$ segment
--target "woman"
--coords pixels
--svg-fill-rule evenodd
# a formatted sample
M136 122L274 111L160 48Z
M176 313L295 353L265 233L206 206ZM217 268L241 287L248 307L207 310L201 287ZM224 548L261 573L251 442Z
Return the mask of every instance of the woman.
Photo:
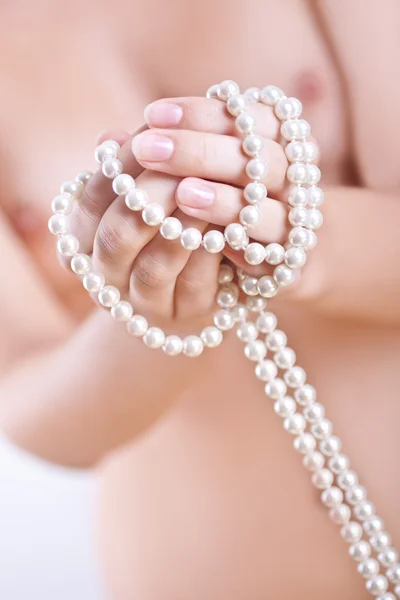
M84 319L89 306L72 279L55 275L44 247L41 225L59 182L84 166L92 133L104 123L116 122L130 131L142 125L142 106L164 96L175 108L152 105L145 113L151 132L143 132L132 156L127 133L111 130L104 135L124 141L125 168L138 175L138 183L173 209L175 200L183 220L222 225L239 211L236 189L242 187L243 163L221 105L196 99L210 84L231 76L243 87L273 83L301 99L320 148L326 193L325 224L299 284L275 303L279 319L345 444L348 452L398 543L400 536L397 508L400 480L391 462L398 449L396 421L399 411L393 399L397 389L396 367L400 352L399 278L396 259L400 251L396 225L400 216L398 160L399 128L393 109L400 99L398 30L400 9L395 0L387 0L384 7L371 0L344 5L332 2L203 3L199 7L177 0L165 10L155 1L101 8L93 14L73 11L59 29L42 20L37 26L38 44L24 36L15 50L15 40L3 36L3 57L15 54L12 68L6 75L8 104L3 104L3 143L7 162L4 176L1 267L7 286L2 298L3 330L2 424L13 440L50 460L79 467L100 464L103 480L101 504L101 553L110 597L117 600L247 598L362 598L367 594L342 541L329 520L253 374L233 334L221 347L191 362L148 351L97 309ZM179 331L209 322L219 260L198 250L189 260L143 227L112 200L109 183L97 174L91 181L74 229L89 250L94 237L94 256L109 281L130 288L133 306L152 320ZM265 228L257 233L263 243L284 238L285 205L267 200L263 210ZM285 165L276 153L267 181L272 197L281 200ZM271 149L278 129L266 108L260 115ZM27 114L33 118L10 123L10 111ZM37 52L30 71L26 70L27 50ZM55 73L44 69L50 47ZM20 23L18 14L10 14L8 23ZM28 205L16 211L19 197Z

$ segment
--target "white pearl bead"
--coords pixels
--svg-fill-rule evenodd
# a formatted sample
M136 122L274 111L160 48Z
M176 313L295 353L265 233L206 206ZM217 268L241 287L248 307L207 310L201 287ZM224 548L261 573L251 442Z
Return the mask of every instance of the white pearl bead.
M131 189L135 187L135 180L131 175L127 174L120 174L113 180L112 187L114 191L117 195L126 195Z
M220 330L225 331L230 329L234 326L235 322L232 313L227 310L223 309L214 314L214 323Z
M244 349L245 356L250 360L255 361L259 361L264 359L267 353L266 346L262 340L253 340L246 345Z
M148 323L146 319L141 315L134 315L127 324L127 330L130 335L137 337L142 337L146 332L148 328Z
M199 248L201 244L202 240L202 234L198 229L191 227L184 229L181 235L181 243L184 248L188 250L195 250Z
M354 505L358 504L362 501L366 499L367 492L366 491L365 487L362 486L358 484L356 484L348 489L346 493L346 500L349 504Z
M335 486L333 486L324 490L321 495L321 499L323 504L328 507L331 508L338 505L341 505L343 501L343 493L341 489Z
M244 95L240 94L236 94L229 97L229 98L226 104L228 112L233 116L237 116L247 108L248 103Z
M362 577L367 578L377 574L379 571L379 565L378 561L373 558L368 558L363 561L359 563L357 570Z
M285 396L287 389L285 382L279 378L275 378L267 383L265 387L265 391L266 395L275 400Z
M395 600L400 597L400 586L396 586L395 590L394 591L396 595L396 596L393 594L389 592L386 593L380 596L379 596L378 600Z
M276 243L270 243L265 248L266 252L266 256L265 260L271 265L276 265L280 264L283 260L285 255L285 251L284 247L280 244Z
M341 446L341 440L336 436L332 436L320 442L320 449L323 454L327 456L332 456L340 452Z
M240 303L238 303L231 311L234 318L235 322L240 322L245 321L248 316L248 312L249 312L246 306Z
M237 301L238 294L234 286L226 286L218 291L217 298L217 304L223 308L230 308L234 307Z
M360 540L360 541L352 545L349 549L349 553L352 558L358 562L360 562L366 559L370 556L371 552L371 547L369 543L364 540Z
M329 515L330 519L337 525L343 525L349 522L351 517L351 509L346 504L342 504L339 506L335 507L330 510Z
M263 311L266 308L267 304L267 300L264 298L259 296L255 297L256 296L252 297L248 297L246 300L246 305L251 312L259 312Z
M364 521L370 518L374 515L375 511L375 505L371 502L367 500L362 500L354 509L355 515L359 521Z
M253 129L255 125L255 118L250 115L246 113L241 113L236 117L235 124L237 130L241 133L250 133Z
M66 216L60 213L51 216L48 222L48 227L50 231L53 235L58 235L66 233L68 228L68 222Z
M306 262L307 258L305 251L299 247L292 247L287 250L285 254L285 262L287 266L293 269L298 269L304 266Z
M71 213L73 208L73 200L71 196L64 194L60 194L53 198L51 205L52 212L67 215Z
M322 440L328 438L332 434L333 428L331 421L327 419L324 419L314 424L311 429L312 434L318 439Z
M178 355L182 352L183 348L183 341L179 336L175 335L170 335L165 338L165 341L162 347L165 354L169 356L174 356Z
M243 149L246 154L250 156L255 156L259 154L263 150L264 146L264 140L260 135L252 134L247 136L244 140L242 144Z
M133 313L133 309L130 303L126 301L121 301L111 308L111 314L114 319L121 322L127 322L132 317Z
M284 374L284 379L288 387L295 388L303 386L306 380L306 373L304 369L298 366L295 366L288 370Z
M118 304L120 300L120 292L116 287L111 285L107 285L100 290L98 295L98 299L100 304L105 307L110 308Z
M310 471L314 472L318 471L322 469L324 464L324 457L319 451L315 451L311 453L304 456L303 461L303 465Z
M388 547L378 555L378 559L380 563L384 566L388 568L391 567L397 563L399 558L399 554L397 550L396 549L392 547Z
M231 266L225 263L221 263L220 268L219 266L218 283L220 284L224 284L232 282L234 278L234 274L233 270Z
M227 101L231 97L239 94L240 90L238 84L232 80L225 80L219 85L218 96L220 100Z
M80 197L81 194L83 189L83 184L79 181L75 181L71 180L73 181L68 181L63 183L60 188L60 194L68 194L76 198Z
M269 276L262 276L258 281L257 287L259 294L265 298L270 298L274 297L277 293L279 288L277 284L273 278Z
M358 478L357 474L353 471L349 470L345 470L343 471L342 471L338 478L338 485L343 489L349 489L358 484ZM333 457L336 458L338 457Z
M287 158L290 162L294 162L298 161L301 162L305 161L306 157L305 145L299 141L292 141L287 145L285 149L285 153Z
M288 141L305 138L310 135L310 125L303 119L292 119L284 122L281 127L281 133L284 138Z
M274 360L278 367L282 369L291 369L295 363L296 359L296 355L293 349L288 347L284 347L277 351L274 355Z
M308 206L312 208L315 208L321 206L324 202L324 193L322 189L318 187L314 186L311 186L308 190Z
M284 120L288 119L297 118L301 115L302 109L302 105L300 101L296 98L291 97L289 98L282 98L276 103L275 108L275 114L280 120Z
M104 176L110 179L114 179L122 173L123 166L121 161L116 158L107 158L102 165L102 172Z
M342 454L336 454L336 455L332 457L329 461L329 468L336 474L340 474L347 470L349 467L349 460L347 456Z
M103 143L96 148L95 153L95 159L99 164L104 163L105 159L116 158L119 150L119 145L114 141L114 144L106 143ZM114 145L117 144L118 148Z
M209 88L208 89L206 93L206 98L210 99L211 98L218 99L219 97L219 92L220 88L219 84L214 84L216 85L213 85Z
M354 521L350 521L342 527L340 533L343 539L349 544L353 544L361 540L362 536L362 529L359 523Z
M165 217L165 211L162 205L155 203L150 203L143 209L142 214L143 221L150 226L156 226L160 225Z
M258 224L261 219L261 214L259 210L256 206L250 206L252 205L242 208L239 214L240 219L241 223L249 228L253 227Z
M277 87L272 85L268 85L262 89L261 94L261 101L265 104L269 106L275 106L278 101L284 96L284 92Z
M200 337L203 343L206 347L213 348L218 346L222 343L223 335L221 331L217 327L209 326L202 330Z
M225 229L224 234L225 238L230 246L235 249L241 249L246 238L246 232L242 224L236 223L230 223Z
M289 166L287 170L287 178L291 183L296 184L303 184L307 182L308 178L308 166L303 163L294 163Z
M152 349L157 349L163 346L165 339L165 335L162 329L155 327L148 328L143 337L143 340L146 346Z
M174 217L167 217L163 222L160 229L160 232L163 237L168 240L174 240L180 237L182 233L183 228L182 224L180 220Z
M260 88L255 87L251 87L247 89L246 89L243 95L250 104L253 104L259 102L261 98L261 92Z
M252 321L247 321L240 324L236 331L237 337L242 341L247 342L256 340L258 336L258 331L256 326Z
M318 148L313 142L307 141L305 143L304 141L305 159L306 161L311 163L316 161L319 157L319 152Z
M287 265L281 264L275 268L273 276L278 285L284 287L288 286L292 284L296 281L296 271L291 269Z
M316 447L316 440L312 435L308 433L304 433L304 434L298 437L294 441L294 447L296 450L298 452L305 455L310 453L314 451Z
M296 413L291 416L286 418L284 422L284 429L289 433L293 435L298 435L303 433L306 426L305 419L301 413Z
M380 531L370 539L370 542L372 546L373 546L375 550L381 552L391 545L392 539L391 541L391 537L388 532L384 531Z
M294 415L296 411L296 404L293 399L288 396L278 399L274 404L274 410L276 414L282 418L286 419L289 417Z
M288 217L290 224L296 227L304 226L308 224L308 210L304 207L293 207L290 211Z
M309 239L309 234L308 230L302 227L295 227L290 231L289 236L289 240L292 245L296 247L306 247L308 243Z
M266 198L267 194L267 190L264 184L257 182L248 183L244 189L244 196L247 202L251 204L256 204L260 202Z
M268 172L268 168L265 162L258 158L253 158L247 162L246 169L246 173L250 179L261 180L266 176Z
M267 336L266 341L267 348L272 351L277 351L282 348L286 346L287 342L287 337L285 333L281 330L275 330Z
M384 526L384 522L383 521L380 517L375 515L363 523L363 528L367 535L372 536L379 532L383 530Z
M224 236L220 231L216 230L212 230L205 233L203 240L203 244L205 249L210 253L219 253L224 249L225 245L225 240Z
M65 256L71 257L78 253L79 249L79 243L78 239L74 236L70 234L62 235L58 240L57 247L59 253Z
M246 248L244 253L244 257L247 262L252 265L259 265L264 261L266 253L263 245L257 242L254 242L249 244Z
M400 564L396 564L387 571L387 575L390 581L395 584L400 584Z
M276 329L277 323L277 317L273 313L269 312L265 312L258 317L256 321L256 325L260 332L268 334L272 333Z
M318 166L311 164L309 164L307 170L308 171L307 178L307 183L310 185L317 185L319 182L321 178L321 172Z
M93 175L94 174L90 171L86 170L80 172L76 175L75 180L80 182L85 185L91 178Z
M183 343L183 352L185 356L192 357L197 357L203 352L204 348L203 342L199 336L193 335L189 335L184 338Z
M306 224L309 229L314 230L320 228L323 222L323 216L321 212L317 209L313 208L307 211L307 220Z
M120 149L120 144L114 140L110 139L108 140L104 140L106 141L102 142L102 146L109 147L113 149L114 149L115 152L118 153Z
M258 295L258 291L257 284L258 281L257 278L251 277L247 277L242 281L240 283L241 287L245 294L250 296L254 296Z
M90 293L97 293L102 289L105 284L105 280L104 275L92 272L88 272L83 278L82 282L85 289Z
M72 271L78 275L85 275L91 271L92 265L92 261L89 255L81 254L77 254L72 258L71 263L71 267Z
M308 406L304 410L304 415L306 419L309 423L315 423L319 421L324 418L325 413L325 409L323 405L316 402Z
M378 574L375 576L370 578L366 583L366 588L369 593L374 596L380 596L386 592L389 584L387 578L382 575Z
M313 485L319 489L326 489L333 485L332 484L334 479L333 475L329 469L324 468L315 472L312 477L312 481Z
M141 211L147 206L149 201L147 193L143 190L138 188L131 188L127 193L125 197L125 203L128 208L133 211Z
M308 237L309 239L307 245L305 246L305 250L308 251L314 249L317 244L317 237L314 231L308 230Z
M267 381L265 382L271 381L275 379L278 372L277 368L273 361L269 360L263 360L256 366L255 371L256 377L262 381Z
M308 406L312 404L316 401L316 397L317 397L315 388L311 384L307 384L295 390L294 395L296 400L298 404L304 406Z
M292 186L289 192L288 198L288 202L291 206L296 207L305 207L309 201L308 189L300 186Z

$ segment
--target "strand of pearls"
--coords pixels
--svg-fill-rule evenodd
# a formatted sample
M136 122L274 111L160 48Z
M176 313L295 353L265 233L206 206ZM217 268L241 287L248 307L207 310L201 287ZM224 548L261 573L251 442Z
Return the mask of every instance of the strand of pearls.
M150 201L145 191L136 187L134 178L122 172L123 166L118 157L120 146L112 139L101 144L95 151L95 157L105 176L111 179L114 193L124 197L127 208L140 214L145 224L157 228L165 240L178 240L187 251L195 251L201 246L211 253L220 253L226 245L243 253L248 265L258 265L264 262L274 267L273 274L255 278L241 269L237 270L238 285L234 281L234 272L229 265L222 263L219 272L217 302L219 308L214 315L214 324L204 328L199 335L189 335L184 338L149 325L145 317L135 313L131 304L122 298L118 288L106 284L102 274L93 271L91 256L79 253L79 240L68 232L68 217L92 174L89 170L79 173L74 180L62 184L59 195L52 200L53 215L49 221L49 230L58 237L57 248L61 254L71 258L71 268L81 279L86 291L98 296L99 303L110 311L115 320L125 322L129 334L142 339L149 348L161 348L169 357L183 353L189 357L199 356L205 348L214 348L221 344L224 332L236 326L237 337L245 343L244 355L255 364L255 376L265 383L265 393L274 403L274 410L283 420L284 429L294 437L294 449L303 456L303 466L312 473L312 483L321 493L322 504L327 507L331 520L340 527L340 535L349 545L349 553L357 563L358 572L365 578L367 591L379 600L393 600L400 597L400 569L399 554L367 494L356 472L350 468L349 458L341 452L342 442L333 432L332 422L325 416L325 408L317 399L315 388L306 382L306 371L296 364L296 354L287 344L287 335L277 328L277 316L266 311L268 299L274 297L280 289L295 282L300 269L306 262L308 252L317 245L316 231L322 224L323 218L319 209L325 199L319 184L321 173L317 165L318 149L309 139L311 126L301 117L302 105L296 98L288 98L278 87L250 88L241 94L236 82L228 80L208 89L206 96L226 102L227 110L235 119L236 130L243 136L242 147L248 158L246 173L250 180L243 192L247 204L239 213L238 222L230 223L223 232L212 230L204 234L195 227L184 228L178 218L166 216L162 205ZM262 181L269 168L260 157L264 144L263 138L255 133L256 122L247 109L257 101L272 107L281 123L281 133L288 162L287 177L290 187L288 195L290 231L286 245L271 243L266 246L249 240L249 231L262 220L259 205L268 195ZM245 305L239 302L240 289L247 296ZM394 592L388 591L391 584Z

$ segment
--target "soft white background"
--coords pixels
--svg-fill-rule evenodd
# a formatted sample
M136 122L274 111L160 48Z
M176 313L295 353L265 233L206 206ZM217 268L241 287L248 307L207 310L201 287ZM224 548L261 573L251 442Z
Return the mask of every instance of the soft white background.
M61 469L37 460L12 447L9 443L0 438L0 599L5 600L105 600L101 593L96 561L95 512L96 481L94 475Z

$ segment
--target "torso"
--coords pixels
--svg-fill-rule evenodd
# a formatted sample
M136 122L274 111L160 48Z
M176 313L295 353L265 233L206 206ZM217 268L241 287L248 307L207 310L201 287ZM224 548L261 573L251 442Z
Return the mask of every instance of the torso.
M319 598L348 600L364 596L362 585L337 531L328 519L280 423L233 335L216 353L215 369L175 410L138 443L109 458L102 471L101 523L103 565L114 600L189 600ZM339 184L350 181L353 175L345 93L337 65L307 3L297 0L226 3L209 0L194 5L183 0L171 1L165 18L154 21L160 2L153 0L136 6L124 20L130 25L108 47L94 39L92 56L65 58L65 75L50 74L44 67L34 77L35 99L25 97L9 73L13 109L36 116L20 122L21 132L5 120L3 131L7 152L25 178L10 177L9 197L38 204L38 223L46 220L48 201L61 181L88 163L94 135L102 127L116 125L131 131L141 124L143 105L160 96L201 95L209 85L230 76L244 87L272 83L301 98L321 149L325 182ZM280 323L319 394L348 452L392 531L400 538L400 523L396 521L400 479L395 477L390 462L396 451L398 409L394 400L397 383L395 357L399 350L399 333L385 328L328 321L300 309L296 312L280 310ZM72 18L65 40L57 34L48 43L62 53L73 29L77 48L83 31ZM25 236L40 261L45 252L39 234ZM55 279L67 302L64 275ZM86 305L73 306L77 316L85 312ZM42 177L44 164L52 169L50 177ZM70 280L71 298L78 293ZM128 51L133 63L120 57ZM75 148L77 138L86 144ZM56 266L47 271L53 277ZM24 145L17 143L23 133ZM124 17L122 6L118 18Z

